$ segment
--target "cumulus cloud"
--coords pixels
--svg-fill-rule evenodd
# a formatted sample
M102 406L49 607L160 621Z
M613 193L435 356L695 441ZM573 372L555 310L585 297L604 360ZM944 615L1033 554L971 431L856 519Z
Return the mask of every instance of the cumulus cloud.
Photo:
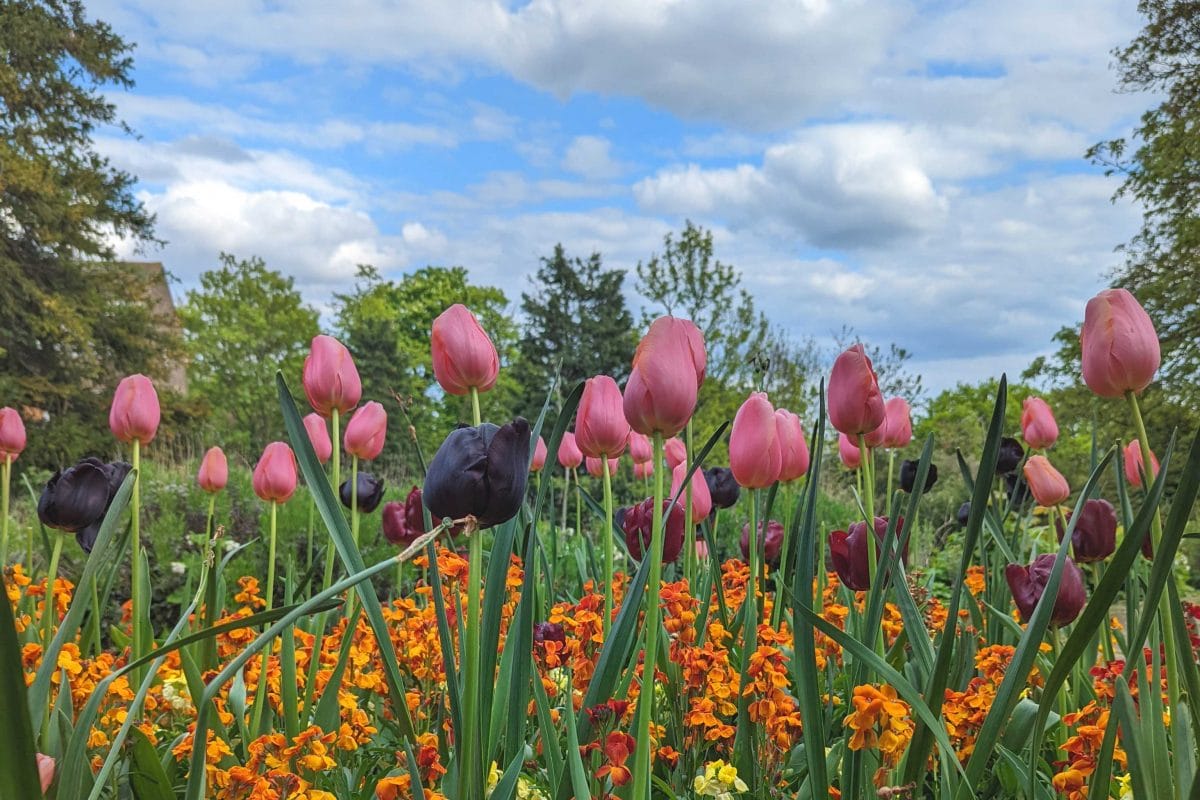
M611 143L607 138L593 135L582 135L574 138L568 146L561 161L563 169L589 179L599 180L617 177L624 171L624 167L612 158Z

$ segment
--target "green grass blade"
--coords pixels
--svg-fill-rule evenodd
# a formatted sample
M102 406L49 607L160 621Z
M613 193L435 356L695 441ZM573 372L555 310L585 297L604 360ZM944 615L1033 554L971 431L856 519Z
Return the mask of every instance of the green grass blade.
M0 798L41 798L41 788L36 763L36 747L29 709L24 672L22 667L21 646L16 632L13 610L6 593L0 600L0 718L5 720L6 730L4 746L0 746ZM4 582L0 579L0 591Z
M131 791L135 800L176 800L173 788L160 762L154 745L140 728L131 728L130 735L133 743L131 749L131 761L128 773Z

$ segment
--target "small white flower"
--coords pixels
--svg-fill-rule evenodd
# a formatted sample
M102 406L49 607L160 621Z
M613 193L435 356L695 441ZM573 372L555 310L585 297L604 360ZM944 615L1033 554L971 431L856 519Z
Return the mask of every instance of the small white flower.
M171 563L170 566L171 572L176 575L182 576L186 574L187 568L186 564L177 561Z

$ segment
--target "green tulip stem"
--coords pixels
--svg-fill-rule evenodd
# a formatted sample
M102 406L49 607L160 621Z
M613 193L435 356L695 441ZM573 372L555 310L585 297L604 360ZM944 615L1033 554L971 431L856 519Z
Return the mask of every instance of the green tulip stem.
M272 501L270 505L267 574L267 584L265 596L266 610L271 610L273 606L276 565L277 533L277 516L278 502Z
M891 508L893 500L893 494L894 488L893 480L894 468L895 450L889 447L888 452L888 468L886 482L886 494L884 500L884 508L886 513Z
M358 509L358 491L357 486L358 464L358 455L351 455L351 474L349 479L351 487L351 527L352 539L357 550L359 539L360 517ZM353 618L356 611L357 594L353 592L348 594L347 609L347 618ZM338 491L340 495L340 485Z
M315 509L315 500L310 489L309 493L308 516L306 534L306 568L311 571L313 559L314 537Z
M149 609L144 587L148 579L144 572L143 555L140 534L140 507L141 463L140 440L134 439L132 446L132 465L134 476L131 497L131 539L132 545L131 582L132 628L132 655L135 660L145 656L150 635L148 628L149 618ZM134 684L139 683L143 675L140 669L134 672Z
M690 589L694 591L696 575L695 530L693 516L693 482L689 480L686 487L686 502L684 508L685 513L684 572ZM685 466L694 458L692 422L689 418L685 431L687 455Z
M7 565L9 533L10 489L12 458L11 454L5 453L2 471L0 475L0 571Z
M664 532L662 509L665 491L663 477L664 438L660 431L653 434L653 444L655 488L652 515L651 541L649 545L650 571L648 578L643 669L641 688L638 701L633 774L631 800L651 800L650 725L654 715L655 682L654 677L661 624L660 596ZM643 559L648 555L643 546Z
M1104 623L1100 628L1102 647L1106 662L1110 662L1114 660L1115 656L1112 641L1112 636L1110 628L1110 619L1105 619ZM1090 566L1093 574L1094 582L1094 588L1098 587L1102 578L1101 565L1099 562L1093 562Z
M873 472L873 454L866 444L865 435L859 433L858 440L860 455L860 469L862 477L863 489L861 496L864 507L867 530L868 572L869 580L872 586L876 578L877 566L877 546L874 533L874 492L875 484Z
M464 691L464 703L463 720L468 722L462 744L459 778L462 797L483 797L485 792L485 768L480 725L474 724L481 712L481 606L483 555L482 534L477 530L468 530L468 589L465 648L463 653ZM470 393L473 423L476 427L481 424L478 390L471 386Z
M271 647L263 649L261 664L251 722L251 735L257 737L261 731L263 711L268 702L268 676ZM278 503L273 500L270 504L267 576L267 586L265 594L266 611L273 609L277 532L277 515Z
M55 624L56 613L54 593L54 585L57 577L64 536L60 533L54 531L51 560L48 567L44 599L42 623L43 627L43 653L48 648L53 637Z
M338 409L334 408L331 412L332 440L331 465L331 485L335 496L340 490L340 419ZM327 590L332 583L335 562L336 550L331 539L327 545L322 590ZM321 620L324 621L324 613Z
M1065 683L1057 690L1056 701L1060 718L1060 723L1056 728L1057 743L1060 748L1065 743L1067 736L1067 726L1064 718L1068 714L1067 701L1068 688ZM1047 636L1052 649L1052 663L1057 664L1061 654L1060 626L1051 624L1047 630ZM1062 514L1061 508L1058 513Z
M575 493L575 530L576 536L582 536L582 491L580 483L578 468L572 470L574 475Z
M607 454L602 454L601 459L603 475L603 483L606 526L600 537L604 555L604 582L603 586L604 606L604 612L602 622L603 633L606 640L611 626L613 607L614 548L613 535L613 498L610 465Z
M481 413L478 389L474 387L470 387L470 395L472 415L473 425L478 427L481 423Z

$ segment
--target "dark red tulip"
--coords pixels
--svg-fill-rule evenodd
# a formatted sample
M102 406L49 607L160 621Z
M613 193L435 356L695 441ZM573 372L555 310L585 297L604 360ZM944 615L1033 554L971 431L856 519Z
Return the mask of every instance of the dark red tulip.
M830 558L842 583L852 590L866 590L870 588L870 572L868 562L867 526L864 520L851 525L849 532L838 530L832 532L829 537ZM887 517L876 517L874 521L877 559L881 555L889 522ZM903 527L903 518L897 521L895 535L900 537ZM902 554L903 561L907 564L908 548L906 542Z
M548 622L539 622L534 624L533 635L533 640L535 644L542 644L545 642L554 642L560 644L564 644L566 640L565 630L561 624Z
M626 509L620 521L621 528L624 532L627 547L632 557L640 561L646 548L652 540L653 514L653 497ZM673 563L680 554L684 540L685 513L682 505L664 499L663 506L665 522L663 544L663 563Z
M421 490L414 485L404 503L392 502L385 504L382 514L382 531L386 539L393 544L403 547L409 546L425 532L424 519ZM433 519L433 525L438 525L441 520Z
M765 540L762 531L762 525L760 521L758 540L764 562L773 567L778 567L784 538L784 529L782 524L774 519L767 522ZM749 544L750 527L748 523L743 525L740 541L740 548L744 560L748 562L750 557Z
M1115 551L1116 533L1118 522L1116 510L1109 501L1102 499L1089 499L1084 504L1072 534L1072 544L1074 559L1077 563L1089 563L1102 561ZM1061 521L1056 521L1057 535L1060 543L1065 531ZM1068 512L1067 516L1068 522L1074 515Z
M1052 571L1056 556L1050 553L1037 556L1029 566L1013 564L1008 565L1005 572L1006 578L1023 622L1028 622L1044 592ZM1057 626L1065 625L1075 620L1087 601L1081 570L1068 556L1064 566L1057 596L1051 617L1051 624Z

